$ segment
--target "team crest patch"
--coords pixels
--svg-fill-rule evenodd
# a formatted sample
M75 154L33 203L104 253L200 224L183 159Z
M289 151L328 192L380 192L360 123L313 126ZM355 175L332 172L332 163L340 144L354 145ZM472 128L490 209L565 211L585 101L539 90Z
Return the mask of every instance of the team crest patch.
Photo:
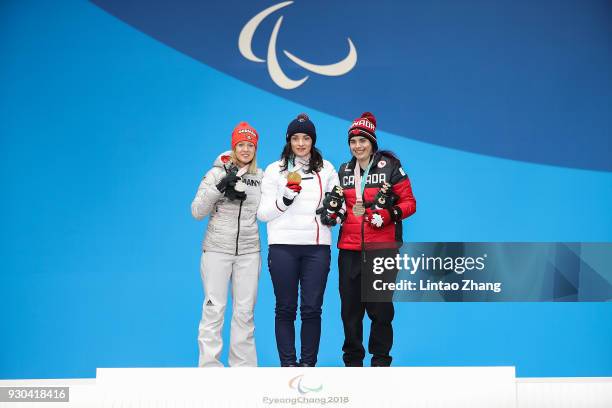
M225 163L229 162L231 157L228 155L222 155L220 158L220 160L223 162L221 163Z
M377 165L378 168L382 168L386 166L387 162L384 160L380 160Z

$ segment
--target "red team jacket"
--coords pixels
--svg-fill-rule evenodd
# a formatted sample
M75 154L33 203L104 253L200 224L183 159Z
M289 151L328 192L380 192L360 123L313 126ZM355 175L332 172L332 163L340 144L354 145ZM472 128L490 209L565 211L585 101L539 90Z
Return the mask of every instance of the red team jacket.
M356 201L356 196L354 182L354 169L357 164L355 157L349 162L341 165L338 173L340 184L344 191L347 215L341 227L338 242L338 248L348 250L356 250L380 248L399 248L402 244L402 220L416 212L416 201L413 195L410 180L402 168L400 161L380 151L374 154L373 163L365 183L363 199L366 206L373 201L376 195L385 182L391 183L393 192L400 197L394 206L399 207L400 220L392 222L379 229L374 229L364 223L364 216L357 217L353 213L352 208Z

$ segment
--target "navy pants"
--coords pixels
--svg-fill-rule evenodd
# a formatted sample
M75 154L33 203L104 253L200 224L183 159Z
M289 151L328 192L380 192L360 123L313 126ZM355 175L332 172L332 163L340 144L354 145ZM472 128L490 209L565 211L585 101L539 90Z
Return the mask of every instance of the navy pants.
M275 318L275 332L277 345L281 366L297 366L297 359L295 345L295 326L298 298L298 292L300 297L301 335L301 355L300 364L311 366L316 365L321 333L321 309L331 261L330 245L288 245L274 244L269 246L268 265L270 271L276 299Z

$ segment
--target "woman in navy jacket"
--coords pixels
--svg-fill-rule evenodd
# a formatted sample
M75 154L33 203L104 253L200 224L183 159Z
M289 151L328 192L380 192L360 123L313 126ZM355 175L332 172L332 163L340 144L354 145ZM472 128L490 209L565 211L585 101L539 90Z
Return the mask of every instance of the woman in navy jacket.
M301 355L299 366L316 366L321 330L321 308L329 270L331 237L330 227L321 223L317 211L321 206L326 193L338 184L338 176L331 163L323 159L319 150L315 148L317 130L306 114L301 114L288 125L285 144L280 160L269 165L264 172L261 201L257 218L267 223L269 249L268 262L276 298L275 321L275 333L281 366L298 366L295 344L295 333L294 322L296 318L299 286L301 324Z

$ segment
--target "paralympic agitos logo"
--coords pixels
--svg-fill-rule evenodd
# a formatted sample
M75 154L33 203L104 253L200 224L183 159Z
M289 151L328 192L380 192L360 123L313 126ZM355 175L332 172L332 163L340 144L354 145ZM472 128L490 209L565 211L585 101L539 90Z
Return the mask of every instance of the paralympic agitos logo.
M276 43L278 34L283 20L283 16L279 17L272 31L269 42L267 52L267 61L256 56L252 50L252 39L257 28L265 18L274 12L293 3L293 1L286 1L269 7L252 17L241 30L238 42L238 47L241 54L247 59L251 61L260 63L267 62L267 66L269 74L274 83L280 87L288 90L297 88L305 82L309 77L308 75L300 79L296 80L289 78L283 71L278 61L276 53ZM307 62L287 51L283 50L284 54L295 64L307 70L320 75L329 76L340 76L345 74L352 70L357 61L357 52L355 47L350 38L347 38L349 47L348 55L340 61L329 65L318 65Z
M304 374L292 378L288 384L291 389L297 390L300 394L304 395L313 392L320 392L323 388L322 383L317 386L308 385L304 384Z

